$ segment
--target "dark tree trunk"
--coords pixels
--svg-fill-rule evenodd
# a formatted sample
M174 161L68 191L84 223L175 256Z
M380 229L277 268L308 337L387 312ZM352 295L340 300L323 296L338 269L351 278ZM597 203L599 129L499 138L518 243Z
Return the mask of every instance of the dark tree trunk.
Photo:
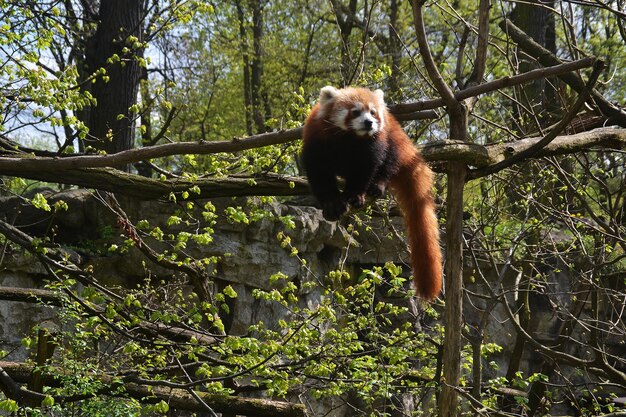
M528 84L519 89L521 101L539 117L537 119L531 115L522 114L522 123L521 130L528 134L528 130L535 131L540 127L546 127L555 121L554 113L560 109L556 88L557 79L540 79ZM544 7L545 3L538 0L531 0L527 2L517 3L512 15L512 21L535 41L552 52L556 54L555 22L554 15L548 8ZM519 50L517 54L520 72L527 72L540 66L532 59ZM538 120L541 126L535 126Z
M263 9L262 0L251 0L250 5L252 12L253 55L251 65L250 81L252 112L256 133L261 133L267 130L265 123L265 116L264 112L267 102L264 98L264 94L262 85L263 67L263 49L262 45L263 31Z
M401 73L400 70L400 65L402 54L402 46L397 34L398 27L398 11L399 5L397 0L391 0L389 8L389 13L390 19L388 35L389 44L388 46L391 57L391 74L388 81L388 91L385 95L393 102L397 102L401 99L400 95L399 78Z
M87 73L92 74L102 68L106 70L104 76L97 76L91 87L91 93L96 100L96 104L90 108L84 121L88 125L90 137L95 140L94 147L109 153L114 153L132 148L134 143L134 123L135 115L130 109L136 102L141 70L137 57L143 57L143 48L138 44L142 39L142 23L145 13L143 0L101 0L98 16L98 28L86 44L85 57ZM115 55L119 56L120 60L107 61Z
M341 42L341 75L344 84L349 84L351 81L353 70L353 61L350 54L349 40L354 24L357 6L357 0L350 0L346 8L337 0L331 0L331 2L340 32Z
M266 115L271 114L267 95L262 86L263 70L263 43L264 29L263 4L261 0L250 0L246 1L240 0L235 3L239 22L239 30L241 53L242 53L244 101L246 125L246 132L250 135L267 131L266 120ZM246 11L244 3L252 14L252 51L249 46L248 36L248 21L246 17Z
M236 4L238 20L239 20L239 29L240 43L243 65L243 84L244 100L246 131L248 135L252 135L254 133L252 111L251 83L250 66L249 52L246 27L246 20L242 2L238 1Z

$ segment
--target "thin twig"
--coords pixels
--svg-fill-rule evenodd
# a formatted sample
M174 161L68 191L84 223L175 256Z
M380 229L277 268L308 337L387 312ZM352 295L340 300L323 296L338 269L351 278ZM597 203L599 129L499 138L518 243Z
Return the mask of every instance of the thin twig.
M531 157L541 150L556 138L567 126L578 113L588 98L601 72L605 66L603 61L597 60L594 64L593 70L586 85L574 104L567 113L556 126L539 141L528 148L498 163L473 171L469 172L469 178L473 179L497 172Z

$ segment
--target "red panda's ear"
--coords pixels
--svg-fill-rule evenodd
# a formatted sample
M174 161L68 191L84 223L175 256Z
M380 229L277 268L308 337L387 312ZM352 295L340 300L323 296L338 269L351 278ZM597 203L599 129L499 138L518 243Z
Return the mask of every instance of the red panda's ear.
M373 92L380 101L380 103L384 105L384 92L380 89L378 89Z
M320 93L319 102L321 106L325 106L327 104L331 102L335 99L339 92L339 90L334 87L330 86L324 86L320 91Z

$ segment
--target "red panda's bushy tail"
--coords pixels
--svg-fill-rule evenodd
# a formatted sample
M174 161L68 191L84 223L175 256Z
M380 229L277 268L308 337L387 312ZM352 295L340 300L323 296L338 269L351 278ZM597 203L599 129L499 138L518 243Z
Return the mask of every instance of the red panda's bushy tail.
M391 187L403 214L410 251L410 261L413 271L414 282L418 296L430 301L439 295L442 285L442 258L439 243L439 229L431 187L433 173L417 152L408 166L401 167L400 171L391 179Z

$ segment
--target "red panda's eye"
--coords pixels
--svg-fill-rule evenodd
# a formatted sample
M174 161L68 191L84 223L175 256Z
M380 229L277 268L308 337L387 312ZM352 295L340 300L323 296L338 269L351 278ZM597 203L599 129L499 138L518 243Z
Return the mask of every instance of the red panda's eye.
M356 117L360 115L361 111L358 109L353 109L351 112L353 117Z
M371 109L370 112L371 115L375 116L376 114L376 109Z

